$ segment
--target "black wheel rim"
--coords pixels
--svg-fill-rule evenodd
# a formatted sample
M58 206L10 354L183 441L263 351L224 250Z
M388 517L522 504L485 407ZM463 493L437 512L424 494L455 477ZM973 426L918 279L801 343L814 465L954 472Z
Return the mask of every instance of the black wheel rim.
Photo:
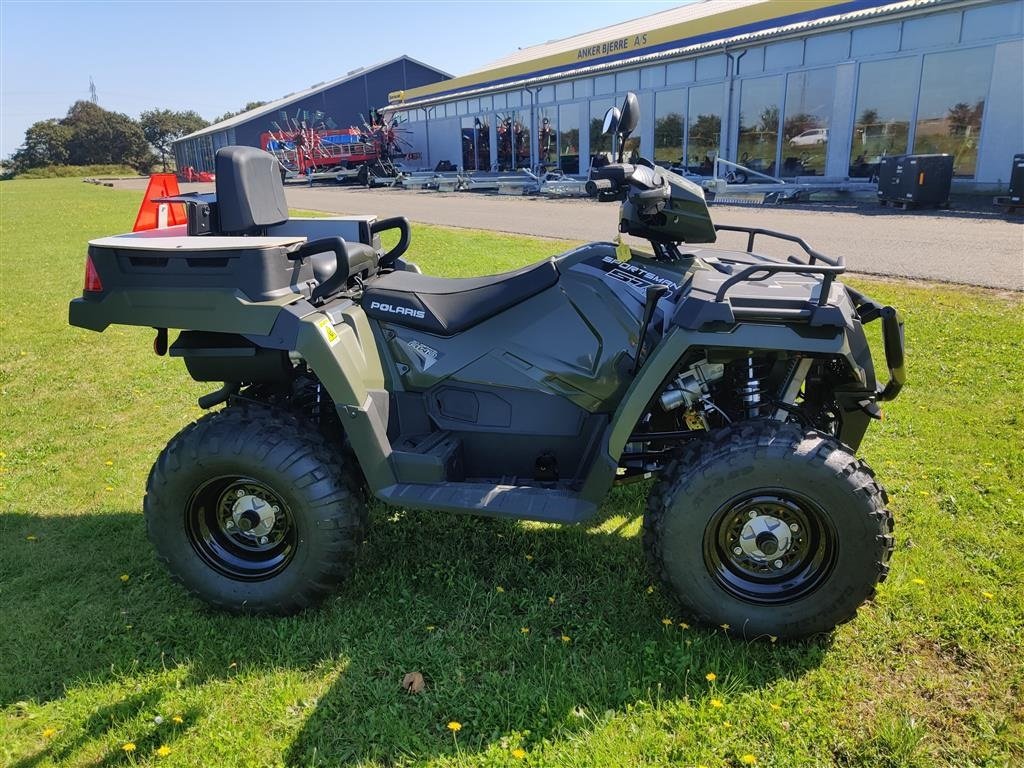
M259 581L273 577L285 569L295 554L297 535L293 516L281 496L265 484L252 478L237 476L223 476L207 481L192 494L186 509L186 533L195 551L211 568L228 577L240 581Z
M742 495L723 504L712 517L704 533L703 550L705 565L717 584L734 597L757 605L779 605L803 598L818 588L833 569L837 553L836 535L832 524L819 506L808 498L790 491L764 489Z

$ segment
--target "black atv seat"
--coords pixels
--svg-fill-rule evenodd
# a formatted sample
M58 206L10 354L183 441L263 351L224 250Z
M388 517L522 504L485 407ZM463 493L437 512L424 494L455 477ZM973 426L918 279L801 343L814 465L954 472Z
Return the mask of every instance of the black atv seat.
M407 271L398 271L379 277L368 284L361 301L363 309L369 317L443 336L451 336L467 329L556 284L558 273L553 261L549 259L514 271L483 277L449 279L429 276Z

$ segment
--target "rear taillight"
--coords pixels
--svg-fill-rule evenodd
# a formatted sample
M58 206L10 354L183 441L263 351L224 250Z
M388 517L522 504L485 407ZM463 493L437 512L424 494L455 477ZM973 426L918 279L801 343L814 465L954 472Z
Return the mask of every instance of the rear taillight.
M91 256L87 256L85 266L84 292L99 292L103 291L103 286L99 275L92 261Z

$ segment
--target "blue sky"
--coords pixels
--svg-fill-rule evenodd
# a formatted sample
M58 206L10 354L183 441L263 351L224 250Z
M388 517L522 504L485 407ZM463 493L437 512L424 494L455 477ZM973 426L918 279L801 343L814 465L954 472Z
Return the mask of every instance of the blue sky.
M22 143L25 129L37 120L63 116L73 101L89 97L89 76L94 77L101 106L135 116L151 108L192 109L209 119L253 100L270 100L364 66L406 54L458 76L516 49L631 19L683 4L685 0L613 2L520 1L516 2L305 2L298 0L271 2L237 2L136 0L132 2L57 2L0 0L0 156L7 156Z

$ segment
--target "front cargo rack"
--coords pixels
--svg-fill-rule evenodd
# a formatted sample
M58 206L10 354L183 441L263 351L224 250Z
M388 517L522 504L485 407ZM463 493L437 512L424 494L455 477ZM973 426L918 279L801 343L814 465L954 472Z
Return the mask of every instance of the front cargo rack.
M695 330L718 323L733 324L739 319L778 321L806 321L813 326L841 326L845 323L842 309L829 303L835 278L845 271L844 261L824 254L812 248L801 237L763 228L718 224L713 226L716 232L735 232L747 235L745 254L757 262L741 258L737 250L735 259L723 254L710 263L714 271L697 271L690 279L690 293L676 311L674 322L684 328ZM781 297L769 291L761 295L729 296L730 290L741 284L761 283L781 273L820 278L817 296L798 297L793 295ZM759 236L796 244L806 255L806 260L791 255L785 260L757 254L752 250Z
M716 293L715 302L723 302L730 287L742 282L760 282L778 273L817 274L822 275L822 283L817 302L817 306L826 306L834 277L846 271L842 257L832 258L812 248L800 237L772 230L734 225L717 225L713 228L717 231L738 232L748 234L746 252L753 254L756 236L760 235L797 244L808 255L808 263L801 262L794 256L790 256L786 263L755 264L744 268L723 282ZM816 263L824 262L823 266Z
M744 266L717 286L701 286L707 299L691 295L681 302L672 319L673 323L689 330L700 330L720 323L733 324L739 319L806 319L811 326L827 326L842 327L845 323L842 309L829 303L834 278L845 271L845 263L842 257L832 258L812 248L800 237L767 229L734 225L714 225L714 230L747 234L746 254L757 257L753 250L757 235L794 243L802 249L808 258L806 263L791 255L785 262L772 261ZM844 285L844 297L850 302L858 320L864 325L881 318L886 364L889 370L889 381L874 394L877 402L894 400L906 382L904 325L899 312L891 306L883 306L850 287ZM803 302L803 308L793 307L792 303L772 301L734 307L727 297L729 289L743 282L761 282L779 273L822 276L817 299ZM743 261L721 259L739 266Z

